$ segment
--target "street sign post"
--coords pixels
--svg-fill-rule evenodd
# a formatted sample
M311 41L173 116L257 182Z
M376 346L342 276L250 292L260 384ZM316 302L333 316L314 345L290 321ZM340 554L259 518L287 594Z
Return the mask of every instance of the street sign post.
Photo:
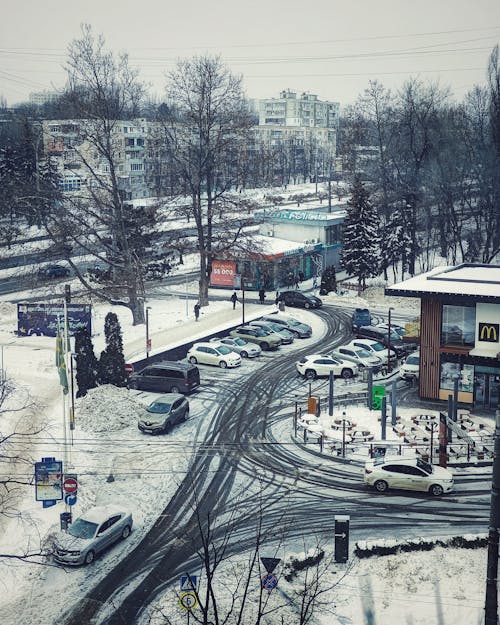
M75 493L67 493L64 498L64 500L67 505L72 506L76 504L77 500L77 494Z
M188 574L181 576L181 581L180 585L181 591L191 591L197 589L197 576Z
M349 556L349 527L350 517L347 515L335 515L334 519L335 523L335 562L340 563L347 563Z
M76 477L77 476L65 476L63 483L63 489L65 493L72 494L77 492L78 488L78 483Z
M265 575L261 579L262 588L269 591L270 592L276 587L278 583L278 579L275 575L269 574Z
M179 603L181 607L185 610L190 611L197 607L198 602L197 601L196 593L192 591L188 591L181 594L179 598Z
M281 559L277 558L271 558L261 557L261 562L265 569L269 576L270 575L274 572L274 571L276 567L281 561Z

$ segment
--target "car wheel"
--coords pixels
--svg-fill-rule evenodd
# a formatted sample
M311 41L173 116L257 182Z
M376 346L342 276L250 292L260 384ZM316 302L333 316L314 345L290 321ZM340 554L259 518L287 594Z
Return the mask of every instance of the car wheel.
M311 380L315 380L316 378L316 373L314 370L308 369L310 370L306 370L305 375L306 379Z
M179 393L180 391L178 387L176 386L172 386L170 390L171 393Z
M430 486L429 492L434 496L441 496L443 493L444 492L442 486L438 484L434 484Z
M382 480L377 480L374 484L374 489L381 493L386 492L388 488L388 485L386 481Z
M269 350L269 344L267 342L263 342L262 344L261 342L261 346L262 350L266 351Z
M128 538L130 536L131 530L130 525L129 527L128 525L124 527L121 534L121 538L124 539Z
M95 554L93 550L90 550L86 555L84 561L85 564L87 565L91 564L94 560L95 558Z
M299 332L293 331L291 331L294 336L294 338L300 338L300 336Z
M304 304L304 308L307 309L311 308L310 307L310 303L309 302L305 302Z
M242 351L241 350L240 355L242 358L246 358L248 357L248 353L246 351Z
M184 421L187 421L189 417L189 408L187 408L184 413L183 418Z
M347 369L342 369L341 375L344 379L348 379L352 377L353 377L353 372L351 369L345 368Z
M164 427L163 430L164 433L166 434L170 432L171 428L172 427L170 422L167 422Z
M131 390L137 390L138 386L136 382L129 382L128 388Z
M227 363L223 360L221 360L219 364L219 366L222 370L223 369L227 368Z
M192 356L190 356L189 361L190 363L194 365L197 364L197 360L196 357Z

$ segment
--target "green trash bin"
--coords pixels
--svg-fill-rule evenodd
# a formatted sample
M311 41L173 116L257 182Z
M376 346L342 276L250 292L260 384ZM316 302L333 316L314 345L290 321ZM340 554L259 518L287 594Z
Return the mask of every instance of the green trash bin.
M372 386L372 409L377 410L382 410L382 399L385 395L385 387L381 386Z

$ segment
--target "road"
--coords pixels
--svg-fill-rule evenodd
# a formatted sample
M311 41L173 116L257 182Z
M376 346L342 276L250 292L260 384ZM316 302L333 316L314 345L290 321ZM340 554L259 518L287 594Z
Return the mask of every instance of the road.
M221 537L227 529L228 512L233 516L234 530L229 536L228 553L244 553L255 549L256 519L262 515L263 532L276 536L283 530L290 539L314 535L333 536L334 514L350 514L352 539L401 536L431 536L483 531L488 526L490 485L486 474L457 480L457 494L436 499L420 494L376 494L361 483L360 469L319 455L298 445L280 443L273 431L283 419L289 419L294 393L303 391L303 382L295 374L294 363L303 355L340 344L350 337L350 315L325 306L319 313L328 325L327 334L314 346L310 344L288 356L274 353L254 374L242 377L239 386L221 383L215 390L218 407L204 440L200 441L191 458L191 469L164 510L158 512L158 520L138 546L65 615L61 622L65 625L117 625L137 623L144 609L170 584L177 581L195 559L197 550L201 548L200 523L206 530L209 517L213 541Z

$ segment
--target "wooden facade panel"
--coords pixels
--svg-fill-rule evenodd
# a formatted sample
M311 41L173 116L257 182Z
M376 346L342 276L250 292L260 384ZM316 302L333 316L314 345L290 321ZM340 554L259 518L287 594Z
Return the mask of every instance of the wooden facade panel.
M422 298L421 303L420 356L420 374L419 389L421 398L435 399L439 399L440 373L439 353L441 334L442 310L442 302L436 299Z

